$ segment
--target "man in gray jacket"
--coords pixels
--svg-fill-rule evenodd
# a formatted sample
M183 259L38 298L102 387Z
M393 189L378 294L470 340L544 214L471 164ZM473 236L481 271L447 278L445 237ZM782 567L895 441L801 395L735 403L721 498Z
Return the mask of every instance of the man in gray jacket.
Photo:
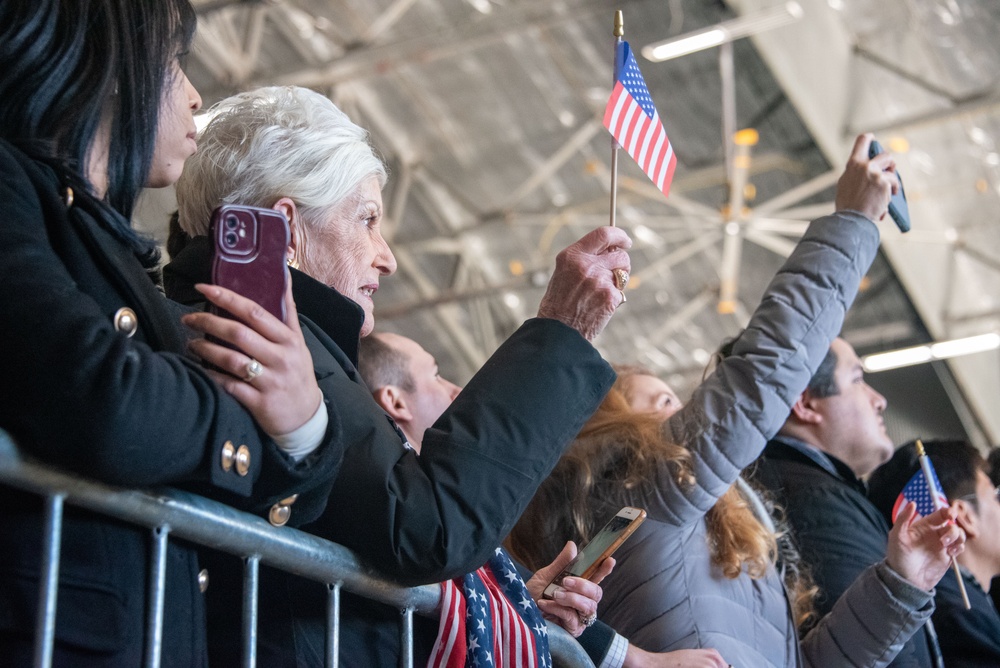
M792 529L793 538L820 591L816 601L816 611L824 616L863 571L885 558L890 525L866 496L866 488L861 479L891 457L894 447L887 434L882 415L887 405L885 398L864 382L862 364L850 344L838 337L807 387L792 406L791 412L778 435L768 443L754 473L755 479L773 494L777 503L783 508ZM940 653L930 621L912 636L893 662L892 667L932 668L940 665Z

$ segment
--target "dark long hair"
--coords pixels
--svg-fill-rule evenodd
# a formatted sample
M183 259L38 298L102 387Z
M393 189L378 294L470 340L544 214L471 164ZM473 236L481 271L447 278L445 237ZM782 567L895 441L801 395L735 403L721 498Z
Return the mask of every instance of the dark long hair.
M188 0L35 0L31 2L9 1L0 3L0 135L35 158L50 163L69 181L89 185L87 160L102 122L109 119L110 143L106 202L128 220L151 168L162 96L170 83L173 60L190 45L195 26L195 14ZM150 241L139 237L125 221L119 221L119 229L110 230L142 256L149 252Z

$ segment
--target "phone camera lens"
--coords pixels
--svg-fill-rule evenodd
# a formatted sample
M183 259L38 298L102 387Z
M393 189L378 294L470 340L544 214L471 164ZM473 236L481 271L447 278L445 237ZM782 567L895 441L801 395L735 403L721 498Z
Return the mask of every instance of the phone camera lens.
M225 241L227 245L231 247L235 247L238 241L238 238L235 232L228 232L225 236Z
M239 224L239 219L234 215L230 214L230 215L226 217L225 222L226 227L231 230L235 229Z

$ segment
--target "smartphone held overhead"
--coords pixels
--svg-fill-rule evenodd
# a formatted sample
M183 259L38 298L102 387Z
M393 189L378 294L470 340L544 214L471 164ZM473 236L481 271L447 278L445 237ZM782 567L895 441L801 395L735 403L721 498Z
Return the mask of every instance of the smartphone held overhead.
M647 511L634 507L624 507L576 554L577 555L555 579L547 585L543 593L543 597L552 598L553 594L560 589L562 580L566 577L579 577L587 580L597 571L603 561L614 553L645 519Z
M899 182L899 187L896 193L892 195L888 208L888 213L902 232L908 232L911 227L907 203L903 186L902 178L897 170L895 174ZM884 152L884 150L877 140L873 139L870 145L869 152L869 158L873 158L877 155Z
M213 212L211 226L214 249L212 265L212 280L214 284L227 288L258 303L277 318L285 321L284 296L287 278L286 261L290 234L287 220L281 212L265 208L235 205L223 205ZM218 314L228 317L233 317L219 309Z

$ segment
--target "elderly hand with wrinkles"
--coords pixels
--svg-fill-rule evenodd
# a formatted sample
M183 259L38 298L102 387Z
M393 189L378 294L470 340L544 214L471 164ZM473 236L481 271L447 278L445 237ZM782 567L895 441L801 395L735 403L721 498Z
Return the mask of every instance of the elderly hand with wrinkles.
M614 227L601 227L589 233L557 255L555 270L538 310L538 317L556 319L579 331L587 340L592 341L604 328L617 308L625 301L624 291L631 265L627 251L633 243L622 229Z
M596 618L598 604L604 594L599 584L613 569L615 562L611 557L606 558L589 580L577 577L567 577L562 581L561 590L556 591L552 599L543 598L542 594L547 585L561 573L577 554L578 550L575 544L570 540L551 564L538 570L526 583L526 587L542 612L544 618L556 622L574 637L578 637Z

